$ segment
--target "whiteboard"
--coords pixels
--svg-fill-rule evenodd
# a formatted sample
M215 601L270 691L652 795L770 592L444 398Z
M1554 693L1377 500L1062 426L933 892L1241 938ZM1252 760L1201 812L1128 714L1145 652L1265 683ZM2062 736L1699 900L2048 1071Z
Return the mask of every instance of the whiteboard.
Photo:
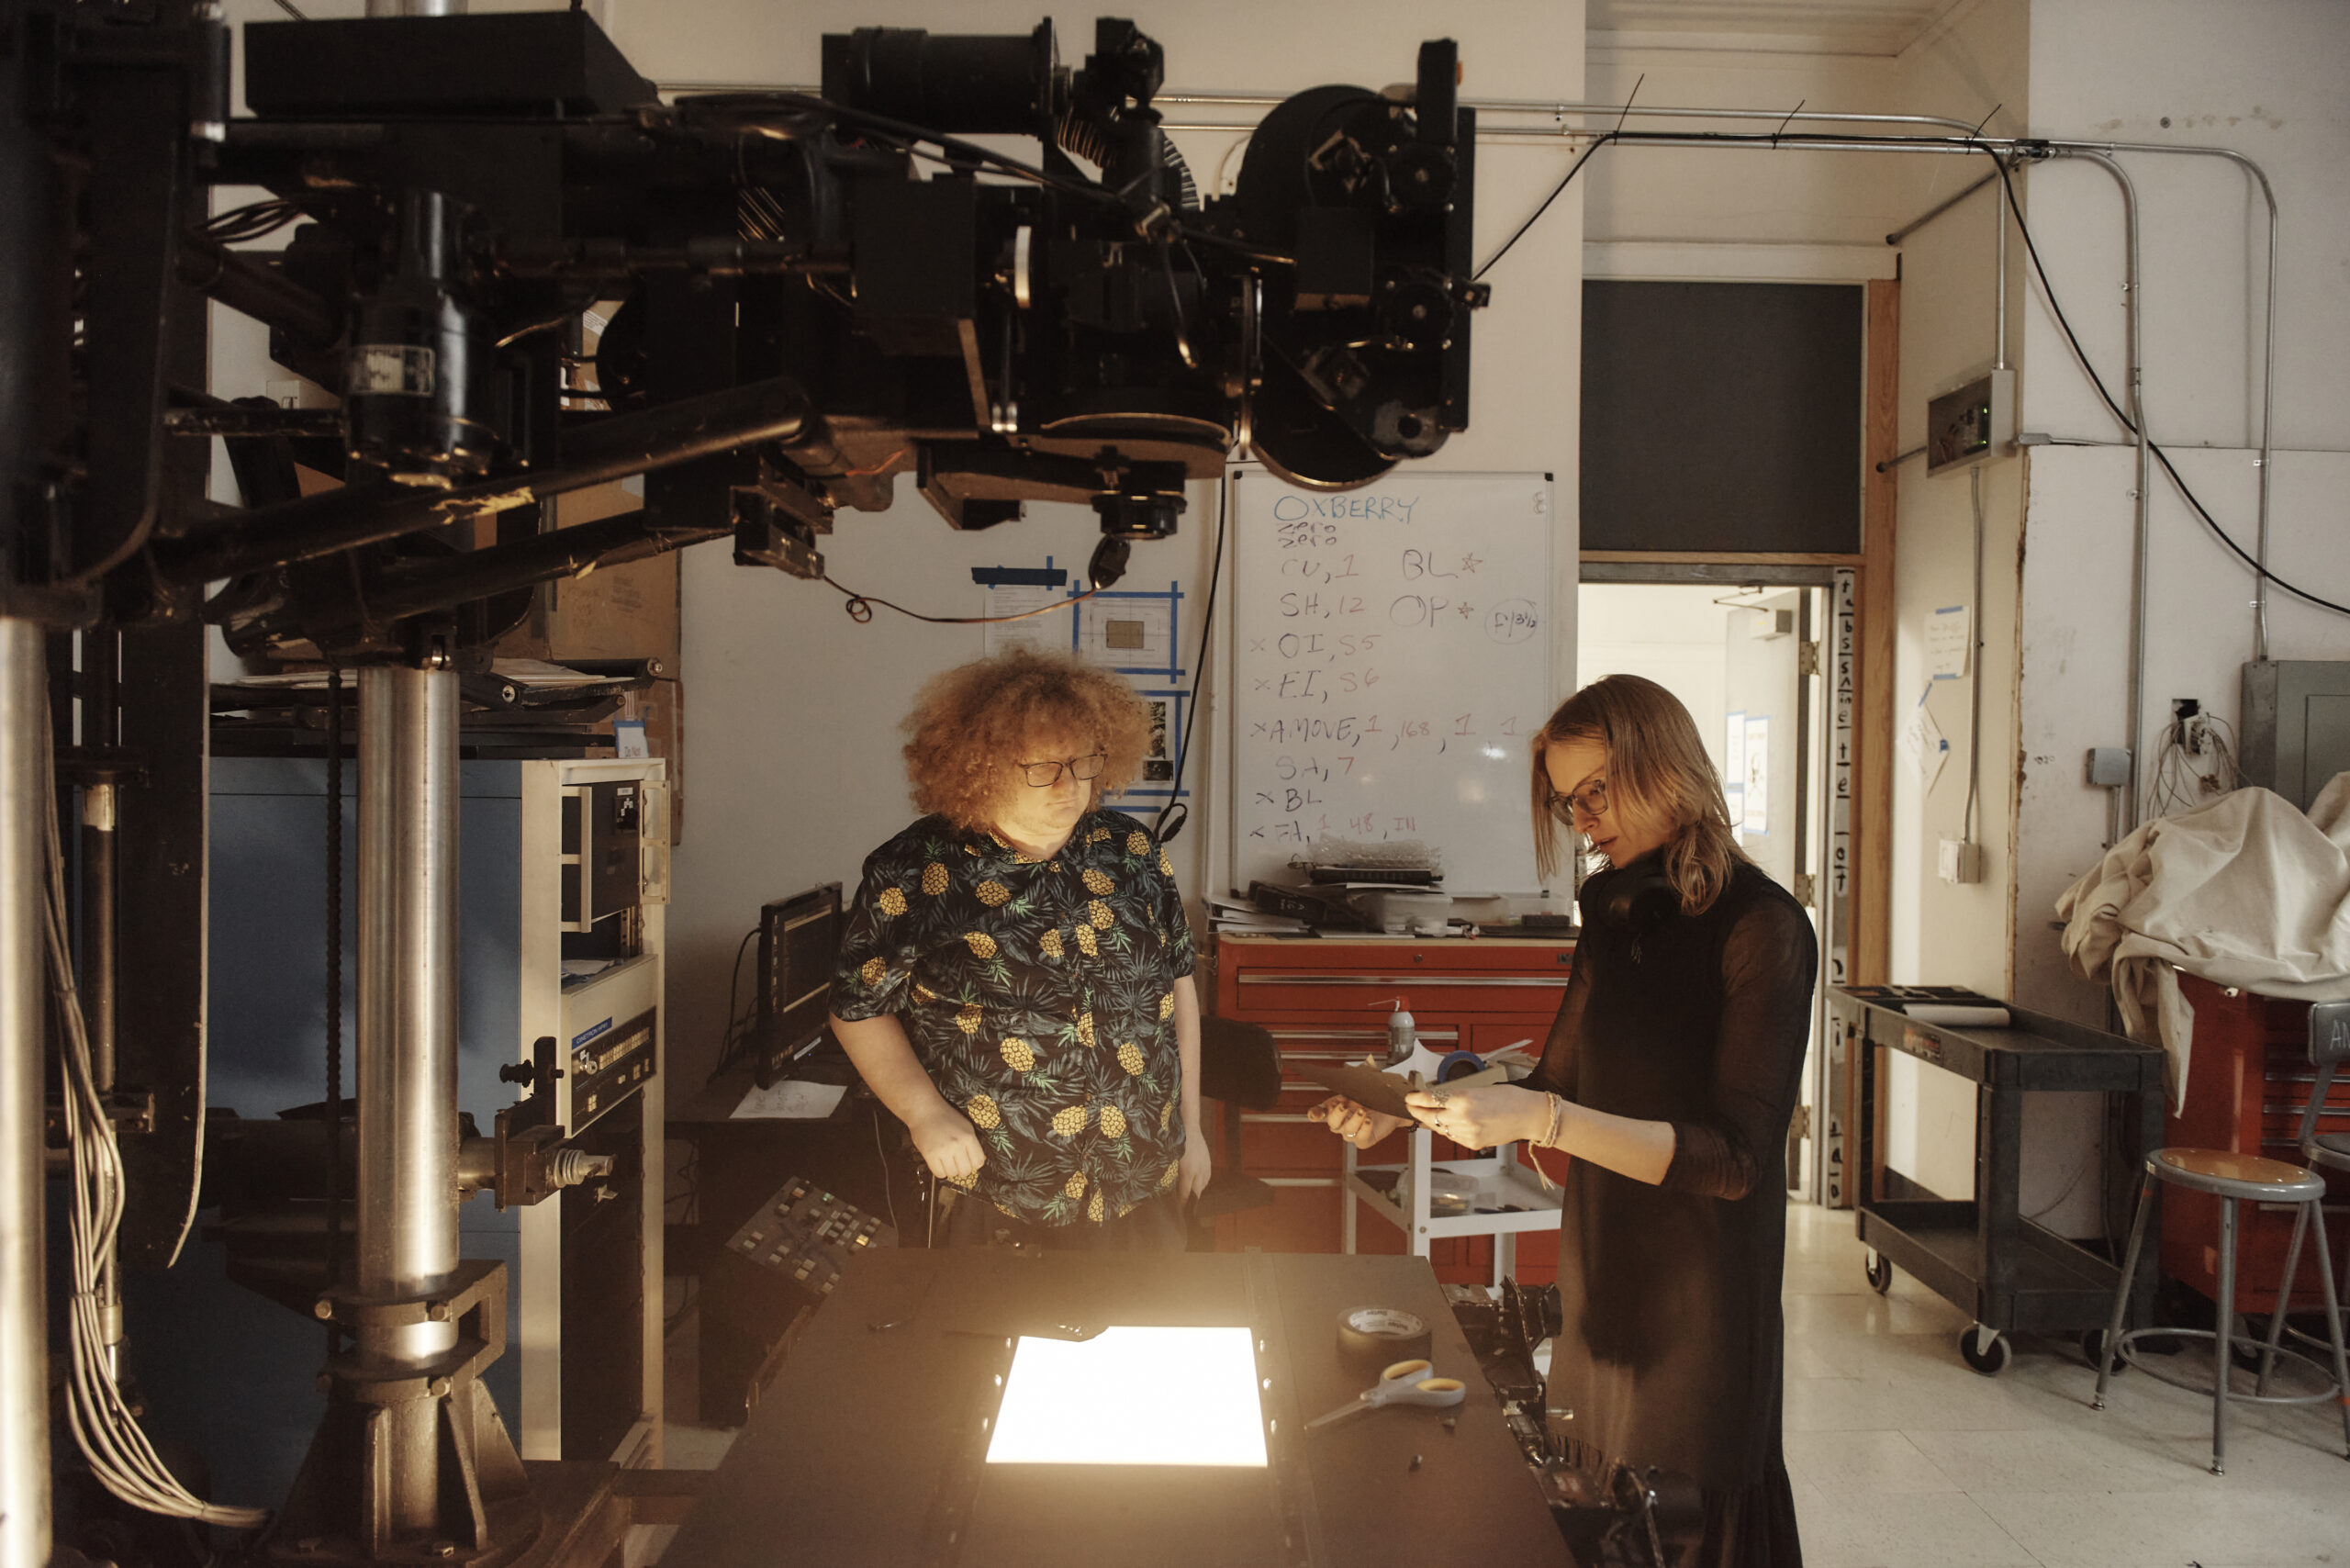
M1406 467L1361 490L1311 493L1252 467L1233 478L1232 873L1240 890L1252 879L1286 880L1288 861L1317 839L1423 840L1442 852L1446 890L1457 895L1532 890L1537 885L1528 809L1528 742L1550 714L1552 491L1549 476L1439 473Z

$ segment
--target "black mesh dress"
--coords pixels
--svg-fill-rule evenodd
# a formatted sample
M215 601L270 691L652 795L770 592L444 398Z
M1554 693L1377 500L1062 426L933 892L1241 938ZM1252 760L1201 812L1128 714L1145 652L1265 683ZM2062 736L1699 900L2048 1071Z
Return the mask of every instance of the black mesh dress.
M1656 1187L1577 1159L1565 1175L1559 1270L1564 1327L1554 1343L1548 1403L1572 1415L1553 1418L1585 1462L1662 1467L1693 1476L1705 1492L1707 1534L1697 1562L1705 1568L1791 1568L1802 1560L1781 1440L1785 1145L1809 1028L1818 946L1806 912L1759 868L1743 861L1711 909L1684 916L1650 859L1591 877L1580 895L1584 924L1569 987L1539 1070L1527 1082L1595 1110L1673 1125L1676 1153Z

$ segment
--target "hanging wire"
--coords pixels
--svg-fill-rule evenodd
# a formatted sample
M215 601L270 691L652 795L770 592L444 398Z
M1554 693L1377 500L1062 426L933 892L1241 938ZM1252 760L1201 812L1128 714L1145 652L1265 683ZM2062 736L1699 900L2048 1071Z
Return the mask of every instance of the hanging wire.
M1172 840L1187 825L1190 813L1188 803L1180 799L1191 751L1191 741L1199 712L1199 693L1209 649L1225 538L1230 478L1219 476L1217 537L1214 550L1199 644L1185 719L1179 739L1169 800L1154 819L1153 834L1162 845Z
M859 624L868 623L873 618L873 607L878 605L925 623L960 625L1005 623L1056 612L1091 599L1104 590L1102 585L1030 610L998 616L936 616L912 610L882 598L856 593L825 575L820 579L845 596L845 610Z
M104 1268L113 1255L126 1204L126 1175L110 1115L96 1084L88 1034L72 965L63 854L58 824L53 732L43 725L47 897L45 917L48 964L58 1019L62 1099L73 1173L68 1217L71 1283L66 1336L70 1353L64 1401L70 1428L96 1480L122 1502L149 1512L235 1529L254 1529L267 1522L268 1511L207 1503L185 1489L160 1457L122 1393L109 1351L101 1303Z
M2008 162L1988 147L1984 149L1998 170L2008 204L2026 245L2027 253L2046 300L2081 370L2124 431L2135 438L2139 431L2094 366L2062 308L2020 206ZM2181 496L2212 534L2252 570L2284 591L2322 609L2350 617L2350 605L2335 602L2300 588L2266 568L2229 534L2185 482L2164 448L2149 439L2147 448Z

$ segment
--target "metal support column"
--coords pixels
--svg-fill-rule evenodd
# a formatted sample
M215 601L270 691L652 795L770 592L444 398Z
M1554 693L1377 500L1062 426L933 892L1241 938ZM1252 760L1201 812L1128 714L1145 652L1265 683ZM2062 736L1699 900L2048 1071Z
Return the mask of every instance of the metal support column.
M356 1291L363 1299L409 1296L439 1288L459 1262L455 924L458 769L457 676L453 670L374 666L360 675L358 853ZM365 1509L380 1531L393 1536L434 1529L440 1493L439 1412L433 1401L386 1406L388 1465L364 1481L381 1490ZM360 1356L392 1366L427 1367L456 1346L456 1324L429 1321L359 1330Z
M84 778L81 806L81 953L78 986L84 1003L95 1085L101 1096L112 1096L118 1081L118 781L111 772ZM85 630L82 636L82 745L87 754L102 755L119 745L118 708L119 634L111 627ZM116 1248L109 1246L99 1272L99 1307L108 1373L119 1376L124 1327L119 1261Z
M49 714L43 630L28 620L0 617L0 1562L44 1564L51 1549L44 1262L43 1049L46 1014L44 834L47 784L43 740Z

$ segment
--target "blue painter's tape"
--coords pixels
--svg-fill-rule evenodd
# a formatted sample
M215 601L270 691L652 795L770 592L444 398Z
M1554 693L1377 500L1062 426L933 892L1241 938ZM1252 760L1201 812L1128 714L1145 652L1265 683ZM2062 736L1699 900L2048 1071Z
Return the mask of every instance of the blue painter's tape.
M1069 574L1066 569L1050 567L1030 568L1006 566L975 567L970 568L973 582L982 587L1018 586L1062 587L1069 581Z

